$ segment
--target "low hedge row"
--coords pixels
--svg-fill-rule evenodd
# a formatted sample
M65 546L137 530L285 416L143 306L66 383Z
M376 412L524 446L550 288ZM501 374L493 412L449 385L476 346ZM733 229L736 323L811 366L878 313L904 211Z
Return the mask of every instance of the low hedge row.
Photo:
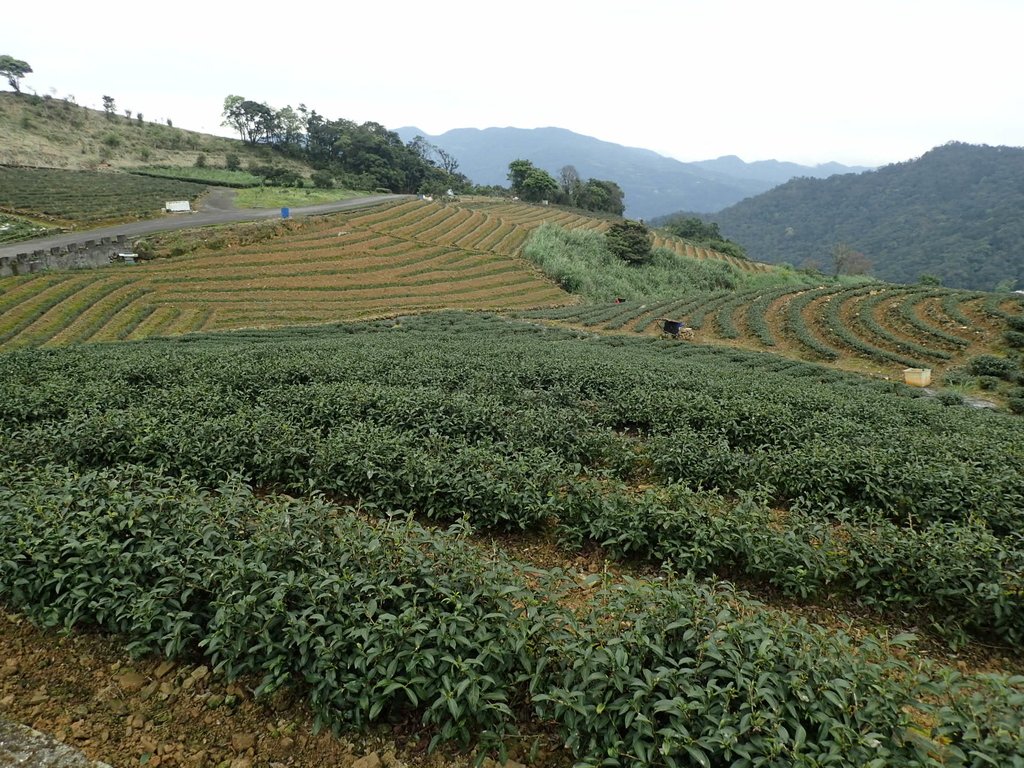
M685 579L597 585L584 601L564 599L574 583L537 572L541 587L528 588L512 563L483 553L464 538L465 529L432 533L405 519L373 522L315 499L257 498L237 483L216 491L133 467L79 473L58 467L0 467L0 600L46 626L95 625L128 637L133 650L176 656L203 654L228 678L251 672L261 676L260 695L286 683L304 686L320 723L339 727L416 714L435 739L495 748L526 719L549 720L583 765L902 766L994 764L1019 766L1023 679L922 679L875 640L858 643L763 610L734 591Z
M816 600L837 592L856 598L861 604L916 617L924 626L960 643L970 634L1016 646L1024 641L1024 536L1018 533L999 538L983 524L936 521L913 528L902 527L880 517L873 520L839 512L828 518L810 511L774 509L748 492L738 501L727 501L714 493L693 491L679 485L638 494L604 483L577 486L574 496L563 504L560 519L560 542L578 547L595 540L613 557L648 562L695 574L742 577L773 586L788 596Z

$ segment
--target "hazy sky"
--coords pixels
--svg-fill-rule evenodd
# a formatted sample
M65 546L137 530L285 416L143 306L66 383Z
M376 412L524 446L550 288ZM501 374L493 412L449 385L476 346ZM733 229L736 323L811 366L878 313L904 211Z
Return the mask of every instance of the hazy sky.
M51 2L10 3L0 18L0 52L27 61L35 71L23 81L23 90L74 98L81 104L100 107L102 95L113 95L119 110L142 111L147 121L171 118L176 126L231 135L220 124L224 96L236 94L277 107L302 103L328 117L379 122L392 129L413 124L432 135L459 127L557 127L690 161L734 154L748 161L763 159L877 165L909 159L950 140L1024 146L1024 90L1021 86L1020 37L1024 30L1024 0L626 0L412 1L402 0L251 2Z

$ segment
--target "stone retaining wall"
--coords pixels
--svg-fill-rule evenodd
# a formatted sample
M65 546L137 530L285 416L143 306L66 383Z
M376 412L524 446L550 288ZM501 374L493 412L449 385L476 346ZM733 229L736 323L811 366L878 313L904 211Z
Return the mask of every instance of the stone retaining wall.
M55 247L49 249L20 253L12 257L0 257L0 277L33 273L48 269L66 269L103 267L120 260L119 254L132 251L132 243L124 234L114 239L108 237Z

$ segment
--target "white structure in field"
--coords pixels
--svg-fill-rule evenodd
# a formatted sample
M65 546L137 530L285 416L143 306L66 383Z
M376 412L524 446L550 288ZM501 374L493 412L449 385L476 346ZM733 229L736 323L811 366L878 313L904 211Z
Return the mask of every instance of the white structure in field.
M165 204L165 212L191 212L190 204L188 200L182 201L167 201Z

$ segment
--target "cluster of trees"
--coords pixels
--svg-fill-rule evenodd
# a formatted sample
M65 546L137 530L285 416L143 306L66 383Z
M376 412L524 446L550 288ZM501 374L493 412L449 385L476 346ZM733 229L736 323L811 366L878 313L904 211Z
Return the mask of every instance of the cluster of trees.
M510 162L508 177L512 193L524 200L535 202L546 200L558 204L576 207L584 210L622 215L624 208L624 193L616 182L591 178L584 182L571 164L561 168L558 181L546 171L536 167L530 160L518 159Z
M223 125L238 131L240 139L246 143L268 145L286 155L301 159L316 169L313 181L321 186L329 186L335 178L350 187L365 189L385 189L398 193L416 193L437 194L451 189L456 192L465 192L471 185L470 180L458 171L458 161L448 153L419 136L407 144L394 132L375 122L356 123L345 119L329 119L303 104L294 109L289 105L279 109L236 95L228 95L223 104Z

